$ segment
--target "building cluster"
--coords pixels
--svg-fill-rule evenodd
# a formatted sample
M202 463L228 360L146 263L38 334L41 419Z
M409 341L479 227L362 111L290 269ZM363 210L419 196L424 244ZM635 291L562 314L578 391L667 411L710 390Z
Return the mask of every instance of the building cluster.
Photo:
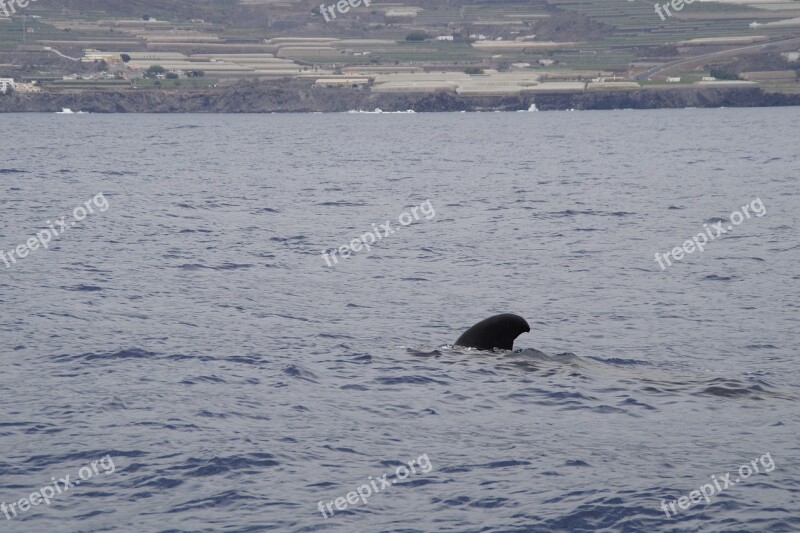
M34 81L29 83L23 82L17 82L12 78L0 78L0 94L7 94L10 92L22 93L29 92L37 92L41 91L41 87Z

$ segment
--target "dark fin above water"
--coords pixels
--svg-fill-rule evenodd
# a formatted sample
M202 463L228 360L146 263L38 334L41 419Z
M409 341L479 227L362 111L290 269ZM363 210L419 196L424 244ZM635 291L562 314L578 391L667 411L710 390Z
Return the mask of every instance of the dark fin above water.
M497 348L512 351L514 340L522 333L530 332L530 325L521 317L514 314L501 314L486 319L474 325L458 338L455 345L482 350L491 350Z

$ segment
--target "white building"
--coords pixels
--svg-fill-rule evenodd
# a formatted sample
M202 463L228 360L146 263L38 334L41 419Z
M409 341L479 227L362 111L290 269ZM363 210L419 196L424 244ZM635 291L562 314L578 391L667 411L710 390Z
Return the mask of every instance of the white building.
M107 52L102 52L95 49L84 49L84 56L82 59L83 62L106 61L108 63L117 62L121 60L120 55L118 54Z
M781 54L784 59L789 62L798 62L800 59L800 52L786 52L788 53L783 53Z
M16 86L13 78L0 78L0 93L6 94L9 88L15 90Z
M387 22L412 22L416 18L417 14L417 9L390 9L385 12L384 17Z
M441 35L436 37L436 40L441 41L454 41L454 37L451 35Z

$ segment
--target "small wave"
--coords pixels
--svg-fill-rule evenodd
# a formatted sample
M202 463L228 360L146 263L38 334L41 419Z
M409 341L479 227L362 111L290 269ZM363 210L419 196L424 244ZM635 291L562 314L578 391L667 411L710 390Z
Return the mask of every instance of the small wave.
M286 243L292 241L300 240L301 241L306 239L308 238L304 235L297 235L299 236L285 237L271 237L270 240L274 242L279 242Z
M702 393L722 397L737 397L750 395L752 392L749 388L715 386L711 386L703 390Z
M336 447L329 445L324 445L323 448L333 451L345 453L355 454L362 455L361 453L349 447Z
M278 466L280 463L276 461L273 455L265 452L256 452L248 455L238 455L227 457L223 457L201 458L191 457L187 459L181 464L167 469L169 471L176 471L190 477L205 477L235 471L241 471L245 473L254 473L259 471L255 467L265 467Z
M217 494L213 496L188 501L170 509L167 513L180 513L190 511L198 511L210 508L219 508L240 503L247 500L252 500L257 498L246 493L233 490L229 490ZM171 532L176 530L167 530Z
M135 348L131 349L126 349L114 352L77 354L78 355L66 354L54 356L55 361L64 361L83 360L87 361L94 360L108 360L131 359L145 359L157 357L159 354L142 349Z
M157 489L170 489L183 484L183 480L160 476L154 479L146 478L138 483L134 484L134 487L138 488L143 487L153 487Z
M283 374L296 378L316 383L318 379L316 375L312 372L299 366L299 365L292 364L283 369Z
M244 269L251 268L255 265L251 264L247 264L225 263L215 266L204 265L195 263L189 264L183 264L177 267L183 270L187 270L191 271L204 269L221 271L230 270Z
M579 211L569 209L562 211L553 213L553 215L563 217L568 217L578 215L595 215L599 213L591 210Z
M615 365L628 366L652 365L652 362L633 359L618 358L614 357L605 359L599 357L593 356L588 356L588 358L602 363L606 363Z
M491 497L478 500L470 504L470 507L485 508L489 509L494 508L503 507L512 503L510 499L502 497Z
M328 201L324 202L319 202L314 205L323 206L349 207L362 207L368 204L361 202L337 201Z
M569 460L565 461L564 466L590 467L591 465L590 464L582 460L578 460L576 459L574 460Z
M180 382L183 384L187 384L192 385L197 384L201 382L210 383L217 383L221 384L223 383L227 383L225 379L215 376L200 376L195 378L187 378Z
M430 351L413 349L414 348L406 348L406 351L410 354L414 356L421 357L428 357L441 356L443 352L435 349Z
M59 287L65 290L79 292L96 292L104 290L100 286L80 284L75 286L70 287L66 286Z
M107 176L119 176L134 175L137 173L134 171L104 171L100 174Z
M410 376L388 377L375 378L376 382L384 385L413 384L417 385L434 383L444 385L448 384L448 382L434 379L429 377L416 375Z

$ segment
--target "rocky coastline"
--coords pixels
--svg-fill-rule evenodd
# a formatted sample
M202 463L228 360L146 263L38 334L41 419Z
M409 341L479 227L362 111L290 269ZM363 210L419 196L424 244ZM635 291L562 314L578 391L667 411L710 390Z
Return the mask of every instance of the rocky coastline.
M290 83L283 84L253 84L214 88L173 90L169 89L43 91L0 96L0 112L56 112L63 108L92 113L259 113L282 112L346 112L351 110L370 111L377 109L384 111L446 112L503 111L527 110L535 103L537 110L587 110L738 107L764 107L800 105L800 95L767 92L758 87L613 90L497 96L475 96L463 97L454 92L400 93L373 92L368 89L326 88Z

